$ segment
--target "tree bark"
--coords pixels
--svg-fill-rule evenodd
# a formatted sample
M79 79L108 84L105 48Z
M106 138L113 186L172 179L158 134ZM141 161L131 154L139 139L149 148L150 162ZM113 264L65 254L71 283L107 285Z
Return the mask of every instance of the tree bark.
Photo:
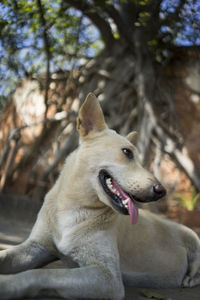
M37 4L40 16L40 20L43 33L43 39L45 52L46 58L46 73L45 80L46 78L45 87L45 95L44 99L45 103L45 114L44 119L46 119L48 110L48 95L50 80L50 62L51 58L50 47L50 43L48 35L48 28L46 22L44 8L42 3L41 0L37 0ZM46 123L43 125L46 126Z
M105 44L108 49L112 46L115 41L112 32L110 25L105 19L105 18L100 16L96 11L95 6L89 5L86 1L72 0L63 0L63 3L68 4L77 9L82 11L84 15L88 17L92 22L99 30L101 34L103 40Z

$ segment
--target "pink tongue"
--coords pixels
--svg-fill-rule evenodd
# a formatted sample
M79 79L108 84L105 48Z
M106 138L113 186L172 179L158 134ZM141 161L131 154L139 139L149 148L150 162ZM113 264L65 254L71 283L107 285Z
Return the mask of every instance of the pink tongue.
M124 199L128 199L128 208L130 219L132 224L136 224L138 220L138 210L137 206L133 203L129 197L120 187L113 179L112 183L115 188L116 189L118 190Z
M130 198L129 197L128 205L128 209L130 217L131 222L132 224L136 224L138 220L138 209L136 205L132 202Z

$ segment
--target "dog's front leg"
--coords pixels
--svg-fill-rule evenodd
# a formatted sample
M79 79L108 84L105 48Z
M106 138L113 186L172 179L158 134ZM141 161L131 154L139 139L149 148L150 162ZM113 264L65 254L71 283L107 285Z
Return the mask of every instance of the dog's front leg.
M55 258L43 245L42 245L35 241L31 240L28 240L21 244L5 250L0 251L0 274L11 274L42 266L56 259Z
M106 299L121 300L124 296L124 290L123 285L120 285L120 279L118 283L113 280L113 276L108 269L101 266L94 265L73 269L41 269L31 270L13 275L0 275L0 299L7 299L35 296L45 295L46 296L55 295L69 299Z

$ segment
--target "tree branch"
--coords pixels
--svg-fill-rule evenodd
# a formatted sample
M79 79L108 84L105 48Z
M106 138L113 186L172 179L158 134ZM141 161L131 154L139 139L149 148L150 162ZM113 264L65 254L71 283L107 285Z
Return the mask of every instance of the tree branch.
M183 170L187 175L197 189L200 191L200 187L199 176L197 169L196 169L194 164L190 158L183 153L182 149L179 149L173 139L168 136L159 125L155 127L156 134L157 134L160 141L162 141L162 145L164 145L164 151L171 156L174 157L178 164Z
M51 58L50 47L50 43L48 35L48 31L46 22L44 14L44 8L42 3L41 0L37 0L37 4L40 16L40 20L43 32L43 38L45 51L46 59L46 76L45 91L45 95L44 99L45 103L45 117L44 117L46 120L48 108L48 93L50 81L50 62Z
M98 28L101 33L102 38L106 46L109 47L115 42L110 25L107 21L96 12L96 7L88 4L87 5L86 1L72 0L63 0L63 3L68 4L77 9L82 11L84 15L88 17L92 22Z
M29 124L30 125L24 125L13 130L11 132L5 144L0 157L0 166L2 166L4 161L5 160L9 150L10 144L14 143L16 145L20 137L20 133L23 129L32 127L37 126L43 124L51 123L60 122L63 120L70 118L71 116L74 117L76 116L76 113L72 111L66 111L68 112L62 111L64 112L60 112L55 115L54 118L44 120ZM8 167L5 167L6 171L6 177L11 176L9 175L14 173L13 172L17 170L19 167L23 166L23 162L25 162L27 161L29 156L30 156L30 152L23 157L22 161L18 161L20 162L12 169L14 170L8 170ZM4 182L3 186L5 184ZM10 167L10 162L9 165Z
M126 24L123 19L119 12L114 6L114 5L109 4L107 1L97 0L99 1L95 1L96 4L97 2L99 6L108 13L108 15L112 18L116 25L120 36L121 38L125 38L127 43L129 44L132 42L132 38L133 30L131 30L131 28L126 26Z
M19 136L14 138L10 141L10 149L8 153L8 156L6 161L5 168L0 181L0 191L3 191L3 189L5 185L8 173L9 168L13 160L13 159L16 149L19 138Z
M64 145L63 146L56 154L53 162L45 171L42 176L40 180L43 181L47 180L48 175L56 168L59 162L62 158L64 158L71 152L76 148L77 144L77 138L75 126L73 130L67 138Z

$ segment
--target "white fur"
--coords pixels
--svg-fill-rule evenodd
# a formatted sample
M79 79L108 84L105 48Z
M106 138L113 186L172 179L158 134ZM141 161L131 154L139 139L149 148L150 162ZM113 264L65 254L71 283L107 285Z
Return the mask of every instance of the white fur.
M161 287L192 286L200 284L200 240L194 232L184 226L176 224L144 210L139 211L139 222L135 225L131 225L129 217L119 214L113 206L110 198L105 192L98 177L100 169L106 169L124 190L131 194L137 195L139 199L153 199L152 192L152 186L158 183L154 176L138 164L136 147L130 142L136 134L129 134L128 139L107 128L99 105L94 96L90 94L80 110L78 122L78 127L81 138L81 142L78 148L67 159L60 175L56 183L46 196L36 222L28 239L20 245L0 252L0 273L8 275L0 275L0 299L18 298L28 296L39 296L43 290L48 295L57 295L72 299L107 299L120 300L124 298L124 283L140 287ZM65 269L34 269L55 259L60 257L64 263ZM122 148L130 148L134 154L134 159L129 159L122 153Z

